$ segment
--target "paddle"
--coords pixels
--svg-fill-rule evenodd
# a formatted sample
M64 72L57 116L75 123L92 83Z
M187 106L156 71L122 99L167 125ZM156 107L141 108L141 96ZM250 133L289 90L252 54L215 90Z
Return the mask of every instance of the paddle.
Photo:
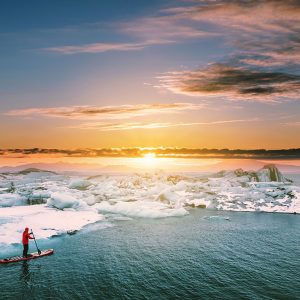
M36 247L38 251L39 256L41 253L41 251L38 247L34 234L32 230L31 229L31 233L35 242Z

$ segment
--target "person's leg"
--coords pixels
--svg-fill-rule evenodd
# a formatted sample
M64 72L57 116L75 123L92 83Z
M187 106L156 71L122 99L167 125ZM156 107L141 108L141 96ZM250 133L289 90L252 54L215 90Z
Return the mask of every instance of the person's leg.
M23 253L23 257L27 257L28 249L28 245L22 245L24 246Z

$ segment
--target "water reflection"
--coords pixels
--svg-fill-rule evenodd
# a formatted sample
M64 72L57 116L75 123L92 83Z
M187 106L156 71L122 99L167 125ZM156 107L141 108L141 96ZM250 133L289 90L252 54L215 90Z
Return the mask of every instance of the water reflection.
M41 265L37 264L33 264L29 262L25 261L22 262L22 263L20 275L20 279L21 283L25 285L27 287L32 287L34 284L35 286L35 278L38 278L39 272L40 274Z
M21 271L21 275L20 277L21 281L27 285L29 282L31 277L31 273L29 269L29 265L27 261L24 261L22 264Z

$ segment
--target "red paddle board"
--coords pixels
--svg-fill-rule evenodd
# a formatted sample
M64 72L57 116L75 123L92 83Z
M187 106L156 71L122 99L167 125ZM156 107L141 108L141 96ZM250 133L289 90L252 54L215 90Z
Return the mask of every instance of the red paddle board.
M0 260L0 264L5 264L10 263L23 261L27 261L33 259L39 258L41 257L50 255L54 253L54 250L52 249L48 249L46 250L42 250L40 254L37 252L32 253L28 254L28 257L17 256L13 257L7 258Z

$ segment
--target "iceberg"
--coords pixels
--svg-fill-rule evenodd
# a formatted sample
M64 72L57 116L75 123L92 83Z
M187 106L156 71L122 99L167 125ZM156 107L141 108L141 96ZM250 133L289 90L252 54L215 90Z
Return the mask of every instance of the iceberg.
M51 197L49 198L47 202L47 206L52 207L63 210L67 208L80 209L84 208L86 205L86 203L81 200L77 199L73 196L67 193L62 193L54 192L56 193L52 193Z
M69 185L69 188L72 189L85 190L93 184L89 181L87 180L76 180L72 181Z
M113 205L107 202L102 202L96 205L99 212L102 212L118 214L130 217L149 218L156 218L175 217L187 215L189 213L183 208L178 208L172 209L162 203L156 203L149 201L123 202L121 201Z
M6 193L2 194L0 194L0 207L6 207L17 206L26 205L26 198L18 194Z

